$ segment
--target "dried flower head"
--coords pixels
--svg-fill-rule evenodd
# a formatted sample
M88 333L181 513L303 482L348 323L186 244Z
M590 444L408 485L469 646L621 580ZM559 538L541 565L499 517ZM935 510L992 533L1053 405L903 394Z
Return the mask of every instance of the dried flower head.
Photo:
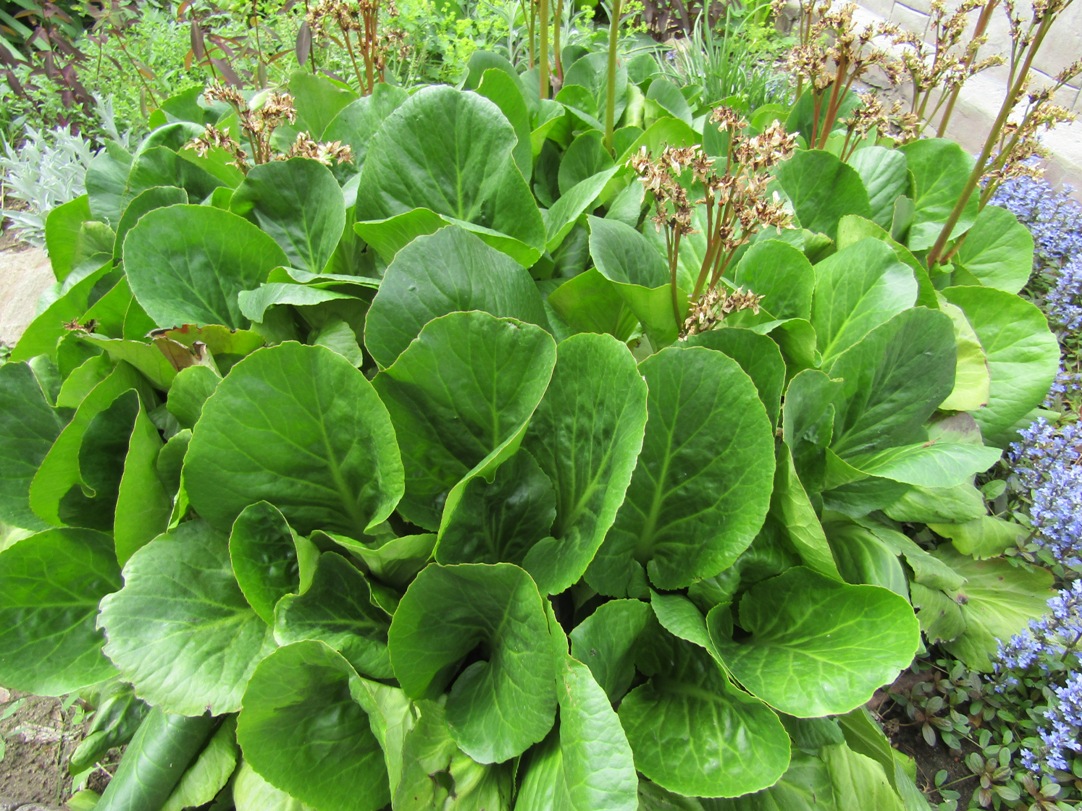
M297 157L309 158L328 166L334 163L346 163L352 161L352 151L350 146L344 145L340 141L328 142L319 142L312 140L308 132L300 132L291 147L290 151L281 159Z
M690 311L681 328L680 339L685 340L690 336L708 331L720 324L726 315L742 310L749 309L758 315L762 297L750 291L744 291L741 287L731 291L717 288L709 290L692 304Z

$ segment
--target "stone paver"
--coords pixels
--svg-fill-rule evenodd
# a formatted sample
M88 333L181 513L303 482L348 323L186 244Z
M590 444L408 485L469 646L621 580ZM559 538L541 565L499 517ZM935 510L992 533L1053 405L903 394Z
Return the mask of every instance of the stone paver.
M0 253L0 342L13 346L37 313L37 303L41 295L56 282L48 258L39 248L28 248L20 250L7 250Z

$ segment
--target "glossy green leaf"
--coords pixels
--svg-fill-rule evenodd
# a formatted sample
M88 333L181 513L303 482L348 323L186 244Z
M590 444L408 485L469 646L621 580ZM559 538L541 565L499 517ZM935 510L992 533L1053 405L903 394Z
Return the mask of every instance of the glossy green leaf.
M534 546L523 563L545 593L560 593L582 577L615 519L630 482L642 442L647 413L647 388L628 348L607 335L586 334L570 337L559 344L553 379L530 424L524 443L556 487L557 505L553 535Z
M941 546L933 554L966 579L966 584L946 595L960 608L965 624L965 632L957 638L943 643L945 648L972 668L982 672L990 672L999 640L1008 640L1025 629L1029 622L1045 614L1048 600L1053 596L1051 573L1046 570L1027 566L1015 566L1003 558L979 560L959 554L949 547Z
M784 442L778 444L776 469L769 516L777 522L805 565L816 572L831 577L840 577L835 561L818 516L799 477L788 446Z
M311 808L284 791L275 787L262 778L246 761L242 761L233 780L232 797L237 811L311 811Z
M103 636L94 624L99 600L120 587L119 573L109 536L89 529L57 528L33 535L0 552L0 680L5 686L42 695L62 695L110 678L116 671L102 654Z
M53 273L58 281L63 281L74 269L80 253L80 234L84 223L92 219L88 196L83 194L50 210L45 218L45 243Z
M801 226L815 232L823 233L832 239L836 238L839 219L844 215L855 214L865 217L872 215L868 194L856 170L842 162L831 153L819 150L799 151L777 167L777 179L793 204Z
M233 523L229 539L229 553L231 565L241 591L255 612L269 625L274 625L274 607L284 595L301 591L301 561L298 552L298 544L280 511L268 502L257 502L245 508Z
M871 214L869 218L885 229L890 229L893 219L895 199L909 191L909 177L906 158L903 154L897 151L878 146L870 146L857 150L848 161L848 165L857 171L868 194Z
M1035 305L1007 292L985 287L953 287L942 292L948 301L962 309L980 340L986 356L991 379L988 406L973 414L988 444L1003 448L1015 438L1014 425L1044 400L1058 370L1059 347L1055 337L1048 329L1045 317Z
M632 748L637 770L659 785L683 795L706 797L733 797L766 788L776 782L786 770L790 757L789 738L777 716L764 704L731 685L724 674L705 651L675 640L665 646L664 668L653 674L651 679L628 694L619 705L619 716Z
M387 268L384 279L367 315L365 329L365 347L381 367L389 367L429 321L452 312L468 310L477 310L542 326L547 322L539 293L530 275L516 263L460 228L445 228L430 236L420 238L401 251Z
M511 157L518 139L514 129L495 104L481 96L444 86L431 86L416 93L390 114L372 140L362 171L357 211L358 220L379 220L417 208L427 208L440 215L477 225L511 237L533 250L533 259L522 263L529 267L539 257L545 241L544 224L527 185Z
M773 427L777 428L781 407L781 400L785 379L785 363L778 345L770 338L745 329L733 328L712 330L689 337L685 342L685 346L700 346L720 352L736 361L753 382Z
M196 425L184 467L184 482L194 507L210 523L225 533L246 506L265 500L277 507L296 530L305 535L317 527L357 534L382 522L396 506L404 487L401 461L389 415L369 381L343 357L325 348L288 343L258 351L238 363L206 403Z
M113 527L117 560L123 565L135 551L167 529L173 505L173 493L166 488L158 474L157 465L159 455L164 445L156 427L146 412L141 409L135 415L118 489Z
M479 764L459 749L447 724L443 706L434 702L424 701L413 705L420 709L420 717L404 737L400 755L402 770L401 778L394 790L392 805L398 811L429 811L433 809L464 811L509 811L514 787L513 762L495 765ZM399 757L399 752L394 751L388 759Z
M908 600L908 591L906 573L896 552L867 529L852 521L839 518L825 522L824 526L835 559L846 582L857 585L865 584L885 588Z
M185 771L173 792L160 811L182 811L186 808L198 807L211 802L225 786L236 769L239 753L236 741L236 726L234 718L230 718L220 726L192 764Z
M370 726L369 716L354 697L358 678L344 658L319 641L299 642L279 649L262 661L247 686L236 733L246 761L267 782L319 811L350 808L359 811L377 811L390 801L389 786L382 752Z
M907 245L912 251L921 251L932 247L939 235L951 211L961 196L975 159L953 141L938 138L917 140L899 147L899 151L906 156L908 169L913 178L913 190L911 196L915 205L912 224L909 230ZM978 213L978 197L971 195L961 216L951 234L951 238L957 237L973 225Z
M437 538L433 532L386 539L378 544L366 543L332 533L322 533L347 550L363 563L368 572L376 579L401 590L405 589L415 576L432 558L432 554Z
M814 266L816 281L811 320L824 364L828 368L833 359L894 316L912 307L917 297L917 284L910 269L896 259L893 251L881 241L869 238L847 247Z
M47 526L30 508L29 497L30 487L36 472L64 427L64 420L50 405L36 377L28 364L8 363L0 367L0 521L8 525L33 530L42 529Z
M91 346L100 348L115 362L129 363L147 378L154 387L162 391L168 391L178 370L155 344L142 340L113 339L94 334L76 333L78 339Z
M351 102L340 110L328 125L323 135L323 140L328 142L339 141L351 148L352 160L343 169L335 169L337 175L347 172L357 172L363 166L371 140L385 119L409 97L403 88L385 83L377 83L371 94Z
M961 554L981 559L1000 556L1008 550L1023 545L1030 534L1030 530L1014 521L984 515L973 520L953 524L933 523L928 526L938 534L951 540L953 546Z
M275 609L275 639L282 645L308 640L320 640L338 652L362 675L377 679L393 678L387 651L387 629L390 621L386 614L372 604L369 585L359 570L340 555L329 552L321 555L311 585L301 595L285 595Z
M510 74L498 68L491 68L483 73L476 92L494 103L515 130L517 142L512 152L515 163L523 177L528 179L532 173L533 157L531 143L530 114L523 96L521 82Z
M265 279L271 268L288 263L286 255L271 237L237 215L213 207L180 205L150 211L133 227L124 243L124 266L132 291L142 307L160 327L170 327L185 324L221 324L237 328L248 327L248 321L241 313L237 297L241 291L254 289Z
M52 525L73 524L95 524L98 529L111 529L122 469L122 460L127 451L135 417L141 407L136 392L141 392L145 401L150 399L145 382L128 364L120 364L86 394L71 420L64 428L40 465L30 486L30 506L39 517Z
M638 319L621 296L617 285L609 281L594 267L563 282L547 296L546 302L557 318L553 318L553 323L561 325L568 334L591 333L610 335L621 342L627 342L638 329Z
M709 811L822 811L838 809L828 769L819 757L800 750L795 750L788 769L778 782L767 789L730 800L716 801L709 805Z
M763 524L769 504L774 455L773 431L753 382L730 357L704 348L667 349L645 360L639 367L649 387L649 412L642 452L624 503L590 570L589 581L605 594L624 594L637 579L636 568L645 567L653 584L662 589L680 588L726 569L747 548Z
M910 663L919 643L919 626L906 599L879 587L845 585L799 566L750 588L739 602L737 622L750 636L740 643L719 632L712 614L708 617L712 638L727 669L744 687L774 707L799 718L846 712L866 702L879 687L890 682Z
M214 391L222 378L207 366L197 365L185 368L177 374L169 390L166 405L168 410L183 428L192 428L198 420L206 401Z
M815 277L811 264L801 251L789 244L771 238L753 243L741 257L732 273L734 284L763 296L762 307L776 318L810 318Z
M413 699L435 698L447 690L446 717L458 745L476 761L493 764L517 756L546 736L553 724L556 709L555 670L546 616L538 589L524 570L510 564L441 566L433 564L420 573L407 590L393 618L389 634L391 661L402 689ZM458 671L461 662L480 645L487 656Z
M544 394L556 360L556 343L545 331L533 325L496 317L483 312L457 312L429 321L415 341L372 383L390 412L406 471L406 493L399 509L412 522L432 531L439 527L444 501L451 488L491 453L512 439L528 421Z
M588 178L615 166L613 159L603 145L603 133L596 130L588 130L576 136L564 153L559 164L557 181L560 194L565 194L572 188Z
M330 169L311 159L295 158L287 161L276 161L252 167L230 198L230 209L235 213L254 221L262 231L272 237L286 255L288 264L318 273L324 269L342 236L346 221L346 206L342 192Z
M836 359L829 370L831 377L844 380L837 400L835 424L831 448L842 457L924 440L921 427L953 388L955 365L954 332L949 317L923 308L912 308L901 313L874 330Z
M635 674L635 659L640 639L647 628L655 627L649 605L642 600L611 600L602 604L570 633L572 656L589 667L595 680L604 690L613 703L618 702L631 685Z
M569 811L637 811L637 778L631 750L619 720L604 691L594 679L587 666L564 654L557 663L559 726L525 758L519 774L519 789L515 805L516 811L549 811L557 808Z
M1034 238L1029 229L1020 223L1012 212L994 205L986 205L979 213L965 240L954 257L956 268L956 284L970 284L974 282L957 280L962 274L966 274L979 284L1012 293L1018 293L1028 281L1033 270Z
M602 191L618 170L612 167L587 178L566 191L544 215L547 235L546 250L553 251L560 245L582 215L593 207Z
M449 516L445 515L441 526L439 543L435 550L435 559L442 564L511 562L520 564L531 546L550 534L556 511L556 498L552 483L529 453L521 451L497 469L491 483L480 476L471 479L465 486L460 500Z
M910 484L932 487L950 487L971 481L973 476L990 468L999 460L1001 453L998 449L968 444L927 442L913 445L899 446L868 454L858 454L847 457L849 464L870 475Z
M245 601L230 568L227 539L202 521L184 523L138 550L124 566L124 588L102 601L98 622L107 634L106 654L134 686L137 694L151 704L181 715L220 714L238 710L243 690L258 661L274 648L269 629Z
M117 261L121 261L124 240L131 229L145 214L156 209L174 205L182 205L190 202L187 193L182 189L175 186L155 186L144 191L132 200L125 209L122 217L117 225L113 253L113 258Z
M675 341L679 329L673 309L672 294L665 261L654 245L635 228L614 219L603 219L590 216L588 220L590 229L589 248L591 257L598 271L613 284L615 291L625 305L642 324L655 346L665 346ZM678 297L682 302L687 296L681 292Z
M978 337L961 308L952 304L940 295L939 309L950 317L955 330L957 350L957 363L954 388L948 398L941 404L940 409L944 411L976 411L986 406L990 396L991 377L986 355Z

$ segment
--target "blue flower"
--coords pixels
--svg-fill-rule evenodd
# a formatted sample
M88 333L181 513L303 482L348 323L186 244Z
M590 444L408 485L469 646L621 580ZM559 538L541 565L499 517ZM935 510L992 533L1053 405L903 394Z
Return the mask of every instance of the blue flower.
M1035 542L1049 552L1055 560L1067 567L1082 566L1082 431L1077 423L1053 427L1042 418L1019 433L1020 441L1010 445L1008 458L1021 485L1027 490Z
M1058 193L1046 181L1023 177L1006 181L997 189L990 202L1008 209L1032 232L1035 242L1035 271L1055 270L1062 267L1071 259L1082 255L1082 207L1069 194L1069 189Z

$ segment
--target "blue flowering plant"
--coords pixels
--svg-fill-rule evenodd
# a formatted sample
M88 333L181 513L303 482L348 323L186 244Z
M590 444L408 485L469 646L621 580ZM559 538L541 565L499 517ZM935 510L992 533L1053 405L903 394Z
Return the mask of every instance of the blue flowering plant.
M1013 726L1021 743L1020 762L1028 773L1022 779L1023 786L1033 796L1032 789L1039 784L1041 793L1056 801L1038 808L1076 808L1082 786L1082 652L1082 580L1075 580L1049 602L1049 614L1030 622L1028 629L1000 646L993 679L996 691L1022 713Z

